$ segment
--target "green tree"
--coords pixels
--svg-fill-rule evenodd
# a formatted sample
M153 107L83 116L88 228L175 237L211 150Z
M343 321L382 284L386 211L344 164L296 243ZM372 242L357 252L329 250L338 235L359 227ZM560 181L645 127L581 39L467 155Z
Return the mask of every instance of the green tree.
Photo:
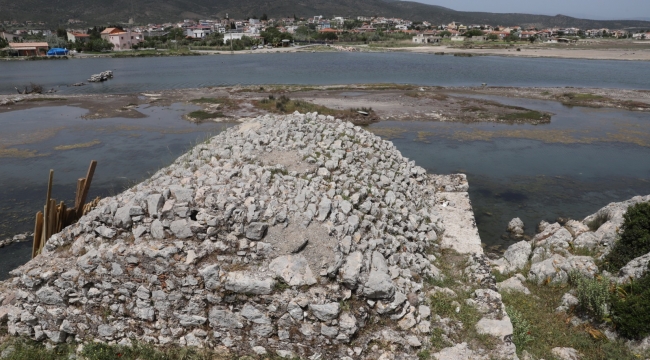
M0 49L8 47L8 43L5 39L0 37Z
M275 45L279 44L283 39L294 40L290 33L283 33L279 31L276 27L267 27L265 31L261 32L260 35L264 38L266 42L269 42Z
M498 35L496 34L489 34L487 37L488 40L495 41L499 39Z
M320 40L333 41L338 39L338 37L335 33L329 32L325 33L318 33L316 36L316 38Z
M268 21L268 17L266 13L262 13L264 14L260 17L260 20L264 21Z
M439 36L444 37L451 37L452 33L449 31L445 30L441 32L440 31Z
M56 32L57 37L64 39L67 39L67 33L66 29L62 28L58 28Z
M466 32L465 32L464 36L469 37L479 36L483 36L484 35L483 31L482 31L478 29L473 29Z

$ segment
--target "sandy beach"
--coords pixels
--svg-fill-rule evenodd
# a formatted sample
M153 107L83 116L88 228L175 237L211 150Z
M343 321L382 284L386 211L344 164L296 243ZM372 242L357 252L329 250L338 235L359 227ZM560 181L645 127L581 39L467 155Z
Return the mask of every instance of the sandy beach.
M533 46L520 46L518 52L516 47L506 49L490 48L483 48L479 45L476 45L472 48L462 48L446 46L428 46L422 47L390 48L386 50L419 53L471 54L473 55L496 56L508 56L515 57L584 59L589 60L616 60L639 61L650 61L650 42L641 44L645 48L619 49L615 48L607 49L602 49L571 47L561 48L555 47Z

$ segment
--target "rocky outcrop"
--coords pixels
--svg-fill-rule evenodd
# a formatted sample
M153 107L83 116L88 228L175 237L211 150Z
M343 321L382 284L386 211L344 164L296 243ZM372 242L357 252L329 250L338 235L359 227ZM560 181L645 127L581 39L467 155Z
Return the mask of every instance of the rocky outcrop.
M470 303L480 309L485 319L476 328L497 339L494 352L452 343L447 353L479 354L494 358L517 358L508 333L513 331L482 250L467 191L468 185L464 175L430 175L400 154L392 144L354 125L316 114L265 116L241 124L199 145L145 181L116 196L102 199L97 207L67 229L49 238L41 255L12 272L13 278L1 284L4 319L9 333L52 343L99 341L129 345L134 340L153 344L218 348L237 354L274 354L315 358L367 359L388 358L415 359L418 349L428 344L432 327L446 325L450 321L430 313L427 278L440 280L445 276L434 264L447 248L467 260L465 288L474 289ZM400 346L396 353L370 346L375 340Z
M538 227L539 232L529 241L520 241L510 246L500 258L491 261L492 268L504 274L508 274L530 266L527 276L528 280L540 283L547 281L555 283L565 283L568 279L568 274L572 271L577 271L589 277L593 277L599 271L592 256L577 256L573 253L579 249L588 251L599 257L608 253L619 235L620 228L623 222L623 216L629 206L643 202L650 202L650 196L638 196L623 202L609 204L581 221L570 220L563 226L558 223L549 224L543 220ZM618 273L617 282L624 282L631 278L638 278L644 274L650 259L650 255L645 255L632 261ZM517 219L513 219L509 225L509 229L518 227Z
M113 74L112 71L108 70L98 74L94 74L90 76L90 78L86 81L91 82L101 82L106 81L113 78Z

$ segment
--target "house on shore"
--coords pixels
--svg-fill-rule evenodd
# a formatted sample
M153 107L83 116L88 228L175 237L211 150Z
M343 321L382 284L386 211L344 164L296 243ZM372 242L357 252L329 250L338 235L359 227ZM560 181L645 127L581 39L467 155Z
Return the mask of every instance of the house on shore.
M67 32L67 40L74 43L83 43L87 42L90 38L90 36L91 35L77 32Z
M46 56L49 49L48 43L44 42L27 42L23 43L9 43L8 51L18 56Z
M114 46L114 50L128 50L132 49L134 45L137 45L144 42L144 35L141 33L134 32L130 30L122 30L118 28L107 28L101 32L101 38L113 44Z
M418 34L412 38L413 43L422 44L438 44L441 42L442 38L439 36L435 36L431 34L427 34L421 33L423 34Z

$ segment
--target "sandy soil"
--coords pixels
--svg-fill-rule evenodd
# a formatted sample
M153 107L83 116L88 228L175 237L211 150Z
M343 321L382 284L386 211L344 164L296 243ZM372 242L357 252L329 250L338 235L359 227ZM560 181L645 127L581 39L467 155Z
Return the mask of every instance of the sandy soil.
M410 47L400 48L390 48L386 50L420 53L470 54L475 55L509 56L516 57L537 57L605 60L650 61L650 41L645 48L627 49L621 49L613 48L609 49L587 48L583 48L575 46L558 47L530 46L522 46L504 49L490 48L481 48L481 45L474 45L473 48L465 48L445 46ZM521 51L516 51L518 47Z

